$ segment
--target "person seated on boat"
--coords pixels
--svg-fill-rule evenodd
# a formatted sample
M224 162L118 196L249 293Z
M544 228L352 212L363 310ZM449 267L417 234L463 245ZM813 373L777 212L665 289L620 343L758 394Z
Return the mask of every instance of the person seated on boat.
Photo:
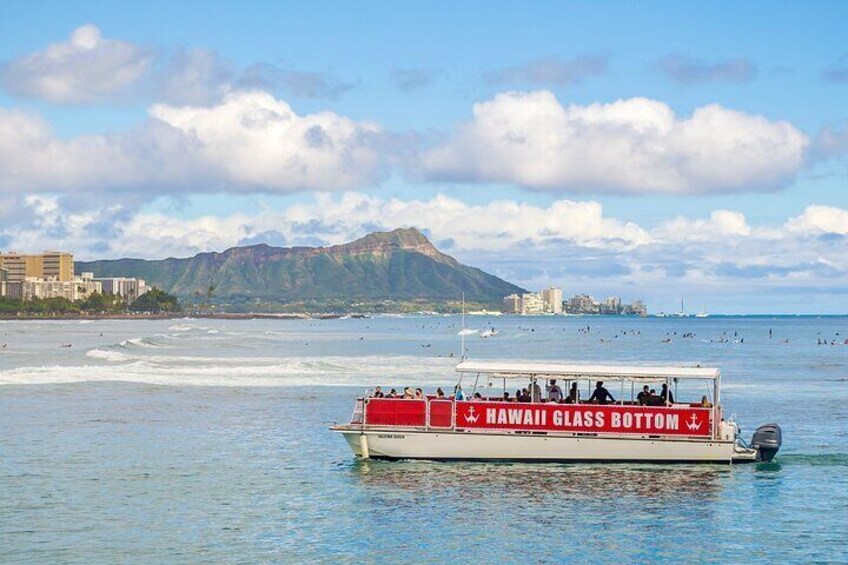
M392 388L389 393L387 397L390 398L398 398L398 395L396 389Z
M384 398L385 395L382 391L380 386L376 386L373 393L371 398Z
M711 408L713 403L709 402L708 397L705 395L703 395L700 403L700 407Z
M651 394L649 390L649 386L645 384L641 392L637 394L636 400L639 405L646 405L647 401Z
M503 394L502 401L507 402L511 402L512 400L508 391L505 391Z
M556 379L551 379L548 386L546 386L546 391L548 395L548 401L557 403L561 402L563 398L563 394L562 390L556 383Z
M614 404L615 400L609 392L603 385L603 381L597 381L595 389L589 400L589 403L606 404L610 402Z
M655 389L651 389L649 395L645 400L645 406L664 406L664 400L658 396Z
M438 386L436 393L436 397L439 399L443 399L445 398L445 394L443 390L439 387Z
M413 399L414 395L412 389L409 387L405 387L404 390L403 399Z
M661 394L660 392L660 397L665 404L669 405L674 404L674 399L672 394L669 389L667 384L663 384Z
M424 399L424 397L423 390L420 388L416 388L415 391L414 398L417 399Z
M481 393L477 392L476 391L473 395L473 399L478 401L483 400Z
M523 402L528 403L532 401L532 399L529 392L526 388L522 388L520 395L518 395L518 402Z
M456 385L454 393L454 399L460 401L464 401L465 399L464 394L462 390L461 385Z
M568 396L566 397L564 402L568 404L577 404L579 401L579 394L577 382L573 382L569 390Z

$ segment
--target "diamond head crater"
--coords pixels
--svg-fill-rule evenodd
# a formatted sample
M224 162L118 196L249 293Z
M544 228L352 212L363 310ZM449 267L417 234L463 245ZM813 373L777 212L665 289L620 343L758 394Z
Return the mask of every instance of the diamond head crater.
M262 244L230 248L222 252L201 253L189 258L101 260L75 263L76 272L92 272L101 277L123 276L145 279L148 284L178 297L187 308L232 312L359 312L458 311L463 296L469 308L499 308L504 295L524 292L524 289L477 268L465 265L439 250L417 229L409 228L369 234L352 242L326 247L276 247Z

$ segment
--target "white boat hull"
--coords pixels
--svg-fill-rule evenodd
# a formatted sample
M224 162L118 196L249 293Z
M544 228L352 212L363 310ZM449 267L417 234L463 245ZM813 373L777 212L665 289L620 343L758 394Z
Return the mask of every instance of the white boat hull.
M355 426L335 426L333 430L342 433L355 455L365 458L386 459L477 460L489 460L571 462L683 462L726 463L752 462L757 460L757 450L743 448L731 441L676 438L616 437L515 433L478 433L443 431L397 430L363 430Z

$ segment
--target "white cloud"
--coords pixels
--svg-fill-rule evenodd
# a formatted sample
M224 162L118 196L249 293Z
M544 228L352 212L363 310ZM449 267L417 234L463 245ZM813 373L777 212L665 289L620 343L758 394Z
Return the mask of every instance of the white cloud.
M785 228L791 232L799 233L830 234L848 235L848 210L827 206L815 205L811 205L800 215L789 220L786 224Z
M151 66L153 56L148 50L128 42L103 38L100 31L95 25L87 24L74 30L66 42L49 45L46 49L8 62L0 68L0 80L7 91L17 95L37 98L60 104L92 104L124 94L144 76Z
M223 180L240 185L288 190L309 189L338 189L361 185L374 180L379 168L379 158L372 145L370 137L381 133L376 124L354 121L331 112L320 112L299 117L287 103L263 92L233 92L215 107L178 107L166 105L154 105L150 112L153 117L174 128L196 142L194 149L208 166L220 169Z
M221 190L283 192L312 189L325 190L347 189L377 181L381 173L381 162L376 146L381 130L374 124L354 121L331 112L297 115L287 103L265 92L230 92L218 105L210 107L155 105L150 110L150 119L141 127L120 134L83 136L66 140L56 137L47 123L39 116L21 111L0 109L0 192L43 191L92 191L165 188L169 191L213 192Z
M746 237L752 235L752 230L743 213L727 210L718 210L712 212L709 219L692 219L680 216L660 224L653 232L655 236L666 242L701 241L715 241L728 237Z
M492 100L474 105L474 120L459 127L449 142L424 154L422 164L425 175L434 180L511 183L534 189L577 192L652 193L675 194L729 192L741 190L777 190L791 181L803 164L809 138L788 122L774 121L732 110L713 104L696 109L690 117L678 118L666 103L644 98L635 98L604 104L562 106L550 91L502 93Z

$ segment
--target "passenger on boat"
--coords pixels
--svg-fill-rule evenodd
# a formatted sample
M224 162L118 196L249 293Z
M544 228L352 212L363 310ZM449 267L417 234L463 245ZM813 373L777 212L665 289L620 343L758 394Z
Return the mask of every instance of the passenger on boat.
M444 399L445 397L444 391L439 387L436 392L436 397L439 399Z
M597 381L595 389L589 400L589 403L607 404L609 402L615 403L615 400L609 392L603 385L603 381Z
M380 386L376 386L372 395L373 398L384 398L385 395L382 391Z
M456 385L454 393L454 396L455 400L461 401L465 400L464 394L462 390L461 385Z
M423 390L420 388L416 388L415 391L414 398L417 399L424 399L424 397Z
M512 400L509 394L509 392L505 391L503 394L503 396L502 400L505 402L511 402Z
M517 401L520 402L524 402L528 403L532 400L529 392L526 388L522 388L520 394L517 394Z
M556 379L551 379L549 385L545 388L548 395L548 401L557 403L561 402L563 398L563 394L562 390L556 383Z
M410 387L405 387L404 390L403 399L413 399L414 395Z
M564 402L568 404L577 404L579 401L579 394L577 382L573 382L571 386L567 397Z
M389 393L388 396L388 398L398 398L398 395L396 389L392 388Z
M473 396L474 400L483 400L481 393L477 392L475 392Z
M542 395L541 394L541 388L537 382L533 381L531 385L532 401L535 402L541 402Z
M642 391L638 394L636 398L639 405L647 405L647 400L650 396L649 386L644 384Z
M664 402L669 405L674 403L674 399L672 393L668 388L668 384L662 384L662 390L660 396L663 401Z
M702 397L700 405L701 407L710 408L712 407L712 405L709 401L707 396L706 395L702 396Z

